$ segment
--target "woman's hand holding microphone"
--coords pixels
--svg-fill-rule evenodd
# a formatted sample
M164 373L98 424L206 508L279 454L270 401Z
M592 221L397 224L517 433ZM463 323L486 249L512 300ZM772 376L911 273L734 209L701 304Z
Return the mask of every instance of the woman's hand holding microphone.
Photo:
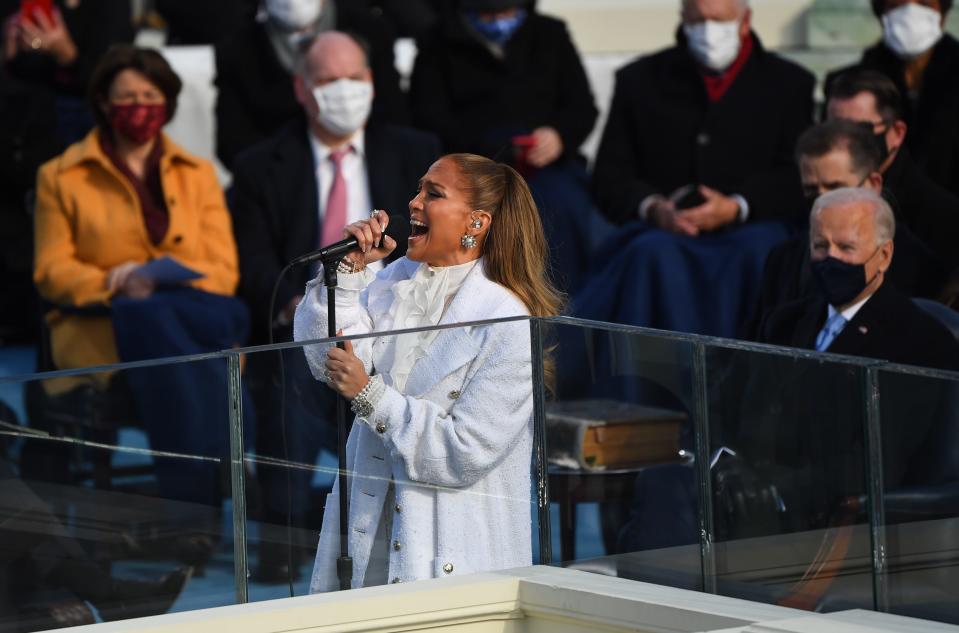
M374 210L371 214L370 218L347 225L344 229L344 238L355 237L358 243L358 249L351 252L344 257L345 261L351 264L352 272L360 272L369 264L379 261L389 256L397 246L396 241L385 232L389 222L389 217L384 211Z
M359 272L365 269L366 265L379 261L390 255L397 246L396 241L384 232L389 222L389 216L381 210L374 210L369 219L363 220L347 225L344 229L344 237L356 237L359 247L345 256L344 261L349 263L353 272ZM330 387L348 400L353 400L368 383L369 379L362 362L354 353L352 343L347 341L342 349L332 346L327 355L325 376ZM337 335L343 335L341 329Z

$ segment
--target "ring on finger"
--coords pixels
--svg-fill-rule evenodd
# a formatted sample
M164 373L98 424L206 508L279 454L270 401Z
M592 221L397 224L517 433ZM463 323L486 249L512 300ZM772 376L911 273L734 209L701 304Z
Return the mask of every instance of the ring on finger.
M43 40L39 37L35 37L31 40L30 45L33 50L37 50L41 49L43 45Z

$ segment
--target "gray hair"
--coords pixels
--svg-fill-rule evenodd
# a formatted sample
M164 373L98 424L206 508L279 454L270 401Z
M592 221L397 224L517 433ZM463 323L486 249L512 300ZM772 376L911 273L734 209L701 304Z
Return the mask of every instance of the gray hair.
M847 187L838 189L825 193L817 198L810 213L810 227L823 209L860 203L866 203L872 208L876 239L876 245L879 246L893 239L895 235L896 222L894 214L890 205L883 197L871 189L860 187Z

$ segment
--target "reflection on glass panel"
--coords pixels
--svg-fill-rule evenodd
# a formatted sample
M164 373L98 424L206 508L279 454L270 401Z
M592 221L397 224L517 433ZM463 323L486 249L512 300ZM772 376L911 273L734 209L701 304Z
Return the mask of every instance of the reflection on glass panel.
M706 353L709 413L712 498L718 592L727 595L821 611L872 607L870 540L866 512L864 370L858 365L710 346Z
M911 616L959 624L959 603L956 599L956 588L959 584L959 377L934 377L894 371L879 371L879 378L883 462L882 467L886 549L885 583L891 612Z
M10 383L23 394L24 407L18 411L0 402L0 629L16 625L18 630L36 630L230 604L235 601L229 478L226 474L229 440L226 360L218 358L182 363L159 363L144 367Z
M360 419L346 406L349 520L345 526L353 567L350 585L355 588L428 578L456 577L480 571L532 565L535 500L532 478L533 406L532 367L529 321L518 321L357 338L350 342L356 356L364 362L364 375L378 376L384 383L369 415ZM340 498L337 477L337 397L324 373L329 344L317 344L248 354L246 380L257 409L259 430L254 442L247 441L247 463L254 469L261 496L252 504L248 523L251 574L250 597L254 601L293 594L335 591L341 586L336 564L340 554ZM397 357L411 355L407 372L391 373Z
M554 507L553 561L588 570L686 588L702 588L695 466L691 457L693 446L693 393L692 344L669 337L553 322L550 326L550 340L555 342L557 384L554 396L546 406L546 440L549 459L550 498Z

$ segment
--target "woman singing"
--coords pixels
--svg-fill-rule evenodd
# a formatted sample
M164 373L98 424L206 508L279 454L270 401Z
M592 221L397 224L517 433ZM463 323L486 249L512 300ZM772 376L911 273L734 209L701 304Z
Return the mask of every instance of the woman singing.
M523 315L550 316L558 313L561 299L546 277L547 248L536 206L523 179L510 167L470 154L451 154L435 162L421 180L418 193L410 203L411 229L407 254L374 276L365 266L386 257L397 245L383 233L388 219L383 212L345 228L361 245L341 263L336 298L337 321L347 335L383 331L383 337L362 339L342 350L329 345L313 345L304 350L314 375L348 399L357 417L346 446L350 481L349 551L354 560L353 588L531 565L530 522L532 403L529 325L524 321L394 336L389 331ZM338 586L335 565L339 552L337 486L328 498L310 591L332 591ZM309 340L327 336L326 290L320 278L311 282L294 318L296 340Z

